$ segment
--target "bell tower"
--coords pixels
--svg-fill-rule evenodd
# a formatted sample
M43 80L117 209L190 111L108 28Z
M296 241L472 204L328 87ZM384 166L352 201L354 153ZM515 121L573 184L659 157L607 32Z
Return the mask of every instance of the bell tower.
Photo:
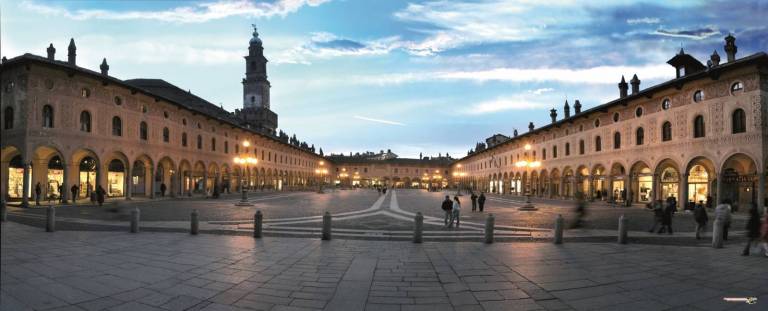
M244 57L246 65L245 77L242 81L243 87L243 109L239 110L235 112L241 120L243 125L252 129L266 134L275 135L275 131L277 127L277 114L270 110L270 83L267 78L267 72L266 67L268 60L264 57L262 41L260 38L255 25L253 25L253 35L249 42L248 55Z

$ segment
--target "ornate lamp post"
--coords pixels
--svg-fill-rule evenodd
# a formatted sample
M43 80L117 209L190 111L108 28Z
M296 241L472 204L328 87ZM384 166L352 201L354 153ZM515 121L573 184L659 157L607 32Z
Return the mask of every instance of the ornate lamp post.
M461 190L463 185L463 179L466 175L466 173L464 172L453 172L453 174L452 174L454 178L458 179L456 196L462 196ZM456 168L459 169L463 166L462 165L461 163L457 164Z
M315 172L317 176L318 174L320 180L318 190L317 194L318 193L324 193L323 189L323 185L325 181L325 180L324 176L328 173L328 171L324 166L324 161L319 161L319 168L315 169Z
M516 162L515 166L519 168L525 168L527 175L530 181L530 169L537 168L541 166L541 162L532 160L533 159L528 159L527 151L525 155L526 159ZM519 208L519 210L528 211L533 211L538 209L531 203L530 197L530 187L526 187L526 200L525 205ZM524 147L525 150L528 151L532 149L530 144L526 144Z
M248 149L246 148L250 146L249 141L245 141L241 144L245 147L245 152L243 156L239 156L234 158L234 163L241 165L242 168L240 176L241 181L240 185L241 191L242 196L240 201L234 205L239 206L252 206L252 204L248 202L248 198L247 193L246 186L243 181L244 180L245 172L249 172L248 167L250 165L255 165L259 162L257 158L248 156Z

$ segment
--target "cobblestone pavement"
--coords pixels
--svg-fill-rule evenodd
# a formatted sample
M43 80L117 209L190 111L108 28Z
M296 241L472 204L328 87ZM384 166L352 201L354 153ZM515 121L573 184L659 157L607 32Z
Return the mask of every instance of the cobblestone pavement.
M0 310L463 310L764 310L768 299L768 260L757 255L741 257L735 245L720 249L647 245L627 245L586 243L555 245L547 243L498 243L489 245L469 242L412 244L408 242L269 238L259 239L239 236L144 232L140 233L60 231L46 234L37 228L6 222L1 225L0 286ZM723 302L723 297L753 297L759 298L756 305Z
M196 198L153 200L137 200L98 207L82 205L56 208L60 230L123 230L128 219L128 211L135 206L141 209L142 226L152 230L169 229L179 231L188 229L189 214L194 210L199 210L202 230L210 232L225 232L245 234L252 229L253 214L259 209L264 213L265 233L276 235L318 236L323 212L330 211L334 218L334 231L351 238L363 238L408 239L412 233L414 215L420 211L425 217L426 239L480 239L486 218L491 212L496 218L496 235L504 240L526 237L530 240L550 236L555 217L561 213L570 225L574 217L572 202L552 200L533 200L539 210L531 212L517 210L524 204L521 198L489 196L484 213L472 212L468 196L462 196L461 229L447 231L443 229L443 213L439 208L440 200L453 192L428 192L421 190L398 189L381 196L375 190L358 189L331 191L322 195L312 192L272 192L251 194L251 200L255 205L249 207L235 206L239 196L234 194L217 200ZM589 208L586 225L583 229L566 231L566 237L594 237L615 238L619 215L629 217L630 238L655 243L664 241L688 245L706 245L707 239L698 241L691 238L695 223L689 213L677 213L673 226L677 233L673 236L650 234L645 232L651 224L652 212L640 207L617 208L596 203ZM10 220L42 227L44 222L45 208L10 208ZM733 237L739 239L745 223L744 215L736 215L732 227Z

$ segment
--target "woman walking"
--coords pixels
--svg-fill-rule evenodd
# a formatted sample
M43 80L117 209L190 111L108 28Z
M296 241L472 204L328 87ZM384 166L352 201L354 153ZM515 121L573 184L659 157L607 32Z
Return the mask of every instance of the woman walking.
M460 211L461 207L460 202L458 196L454 196L454 200L451 212L451 216L450 221L448 227L451 228L455 219L456 225L457 229L458 228L460 224L460 218L459 220L460 215Z
M699 201L699 204L696 205L693 212L694 214L694 218L697 224L696 229L696 240L700 239L700 235L705 231L706 225L708 221L708 217L705 206L704 207L703 201Z
M749 212L749 218L746 227L746 232L747 242L741 256L748 256L750 253L750 249L753 243L753 242L757 243L760 236L760 231L761 227L760 220L760 216L757 209L757 205L753 202Z

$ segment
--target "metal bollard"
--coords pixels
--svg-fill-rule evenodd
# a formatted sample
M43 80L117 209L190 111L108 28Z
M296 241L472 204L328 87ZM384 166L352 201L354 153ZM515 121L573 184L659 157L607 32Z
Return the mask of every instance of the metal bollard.
M257 211L254 215L254 226L253 237L256 238L261 238L262 236L262 231L263 215L261 211L257 209Z
M721 220L716 218L713 224L713 230L712 247L715 248L723 248L724 241L723 238L724 228L724 224Z
M628 233L627 235L628 227L628 218L627 218L622 214L619 219L618 234L618 243L621 244L627 244L627 239Z
M199 230L199 214L197 210L196 209L192 211L191 216L191 221L190 234L195 235L197 235Z
M324 213L323 217L322 234L321 239L324 240L331 240L331 225L332 217L329 211Z
M131 211L130 230L131 233L137 233L139 232L139 228L140 210L137 208L133 208L135 209Z
M46 212L46 232L54 232L55 230L55 208L52 206L48 206Z
M495 218L493 214L489 214L486 220L485 227L485 242L486 244L490 244L494 242L494 236Z
M563 234L564 220L561 214L558 214L555 221L554 234L554 244L562 244L563 242Z
M416 216L414 218L414 228L413 243L422 243L423 229L423 220L424 218L421 212L418 212Z

